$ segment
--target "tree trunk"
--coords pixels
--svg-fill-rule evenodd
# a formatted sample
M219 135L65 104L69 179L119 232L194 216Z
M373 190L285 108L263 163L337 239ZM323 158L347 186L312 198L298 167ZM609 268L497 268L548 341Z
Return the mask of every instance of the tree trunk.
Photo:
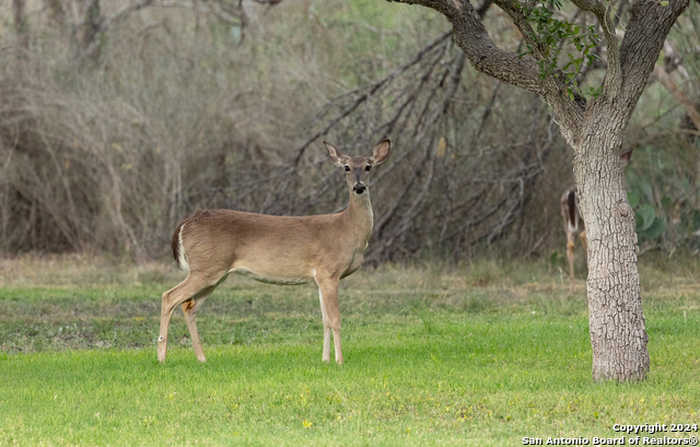
M640 281L637 263L638 248L634 213L627 200L623 167L621 158L623 135L627 119L625 111L615 110L614 105L600 100L588 110L581 127L578 140L570 142L574 148L574 172L581 202L580 206L586 227L588 243L588 269L587 288L589 308L589 325L593 356L592 378L597 381L608 380L627 381L644 379L649 369L649 355L647 349L647 337L641 301Z
M634 214L627 200L621 161L623 132L653 68L665 39L680 14L688 8L689 0L673 0L662 2L651 0L633 0L630 4L624 35L620 41L615 30L617 23L611 20L611 5L601 1L572 0L582 12L593 13L600 26L607 55L601 96L591 102L579 95L568 96L569 85L563 72L543 76L542 62L548 63L552 47L539 37L526 10L531 3L508 0L485 1L486 10L493 2L510 17L531 49L530 54L524 55L502 49L491 39L481 17L468 0L392 0L410 4L419 4L437 11L446 16L453 26L455 41L476 69L486 74L539 95L551 106L562 134L574 151L574 172L581 202L581 209L587 230L589 274L587 284L590 335L593 351L593 380L644 380L649 368L646 331L641 302Z

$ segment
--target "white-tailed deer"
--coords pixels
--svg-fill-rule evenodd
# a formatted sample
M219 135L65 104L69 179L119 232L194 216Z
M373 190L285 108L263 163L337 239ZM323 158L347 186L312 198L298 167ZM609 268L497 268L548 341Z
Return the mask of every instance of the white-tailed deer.
M566 190L561 197L560 203L561 213L564 223L564 227L567 238L567 244L566 246L570 279L574 280L574 268L575 252L574 254L576 236L579 236L585 252L587 251L587 241L584 223L577 205L576 190L575 186Z
M324 331L322 361L330 362L330 338L332 329L336 363L343 364L340 333L341 324L338 297L339 280L351 274L360 267L373 228L373 213L368 190L368 178L370 170L383 163L389 157L391 142L387 138L376 145L370 157L351 157L343 154L330 144L324 142L332 161L344 170L350 198L348 206L340 213L306 216L276 216L221 209L198 211L185 219L177 226L172 239L173 254L178 265L189 273L184 281L163 294L157 353L159 362L165 362L169 321L176 306L181 305L197 359L204 363L205 359L195 321L195 313L206 297L232 272L241 273L260 281L279 284L301 284L313 281L318 287Z
M574 279L575 244L576 236L580 238L585 254L587 251L587 241L584 221L578 206L576 187L572 186L563 193L560 200L560 207L561 213L564 223L564 228L567 238L567 255L569 267L569 273L570 279ZM626 151L620 157L623 168L627 166L631 160L631 155L632 151Z

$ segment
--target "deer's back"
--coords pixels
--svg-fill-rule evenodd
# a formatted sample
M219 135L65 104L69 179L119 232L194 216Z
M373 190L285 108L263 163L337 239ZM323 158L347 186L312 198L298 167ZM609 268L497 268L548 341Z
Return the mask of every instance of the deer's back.
M180 240L191 271L206 269L217 270L211 274L218 274L222 271L237 271L248 274L256 279L279 283L295 283L307 281L312 278L314 267L325 262L324 254L342 251L343 247L334 247L342 239L339 233L341 214L331 214L308 216L278 216L221 209L198 211L184 220L180 227Z

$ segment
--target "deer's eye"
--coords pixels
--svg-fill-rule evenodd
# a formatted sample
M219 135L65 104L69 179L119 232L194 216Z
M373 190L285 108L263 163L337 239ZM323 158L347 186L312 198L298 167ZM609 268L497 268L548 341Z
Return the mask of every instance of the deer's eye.
M366 165L365 167L365 171L369 172L371 169L371 165Z
M346 166L345 164L344 169L346 172L350 172L351 168L347 165Z

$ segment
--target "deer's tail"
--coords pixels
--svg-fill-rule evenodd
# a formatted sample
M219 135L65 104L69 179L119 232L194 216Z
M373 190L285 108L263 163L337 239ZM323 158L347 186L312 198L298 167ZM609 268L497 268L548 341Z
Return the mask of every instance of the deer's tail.
M182 221L176 228L173 234L171 242L172 252L174 258L176 263L180 269L184 270L188 270L189 266L186 257L184 247L182 241L182 231L184 227L186 221Z
M568 194L567 200L568 206L569 228L573 230L578 230L578 221L577 216L576 201L575 190L571 189Z

